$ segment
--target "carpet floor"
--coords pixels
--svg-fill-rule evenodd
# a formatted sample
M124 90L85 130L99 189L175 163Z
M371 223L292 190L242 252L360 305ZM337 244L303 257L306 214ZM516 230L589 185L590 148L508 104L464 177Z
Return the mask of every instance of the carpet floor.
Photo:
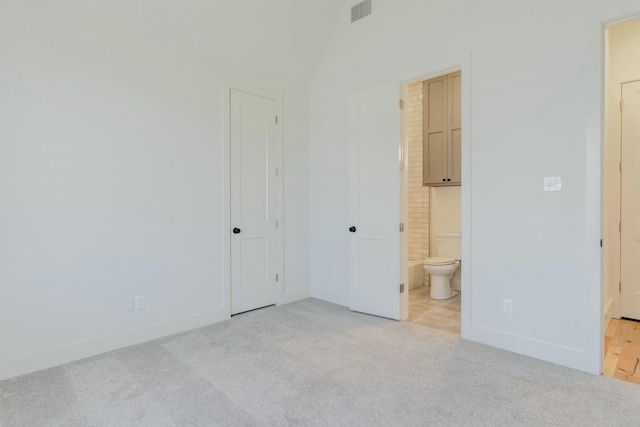
M640 425L640 389L637 385L577 371L467 341L407 322L396 322L352 312L343 307L311 298L291 304L246 313L221 323L5 381L0 382L0 426L385 426L595 426Z

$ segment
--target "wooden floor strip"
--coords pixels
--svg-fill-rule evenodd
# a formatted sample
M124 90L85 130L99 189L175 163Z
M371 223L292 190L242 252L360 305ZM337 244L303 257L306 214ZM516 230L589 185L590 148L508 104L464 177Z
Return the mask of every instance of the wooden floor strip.
M612 319L605 333L605 348L604 375L626 381L640 384L640 322L624 319Z

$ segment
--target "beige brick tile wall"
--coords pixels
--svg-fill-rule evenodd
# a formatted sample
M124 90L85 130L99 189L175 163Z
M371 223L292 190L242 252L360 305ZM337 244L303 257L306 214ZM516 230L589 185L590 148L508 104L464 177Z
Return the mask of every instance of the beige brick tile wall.
M423 154L422 139L422 83L418 82L409 86L408 90L407 105L408 164L408 214L409 220L408 227L409 259L418 260L423 260L429 256L429 188L422 185L423 181L422 158Z

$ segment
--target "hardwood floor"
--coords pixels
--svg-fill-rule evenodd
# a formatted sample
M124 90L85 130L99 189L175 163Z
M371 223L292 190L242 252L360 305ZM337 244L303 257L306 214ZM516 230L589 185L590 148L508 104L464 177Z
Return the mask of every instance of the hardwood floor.
M435 300L430 298L430 286L422 286L409 291L409 316L408 320L413 323L430 328L439 330L454 335L460 335L460 328L461 320L460 318L461 306L460 294L448 300Z
M609 324L605 333L605 350L604 375L633 383L640 384L640 322L623 319L612 319Z

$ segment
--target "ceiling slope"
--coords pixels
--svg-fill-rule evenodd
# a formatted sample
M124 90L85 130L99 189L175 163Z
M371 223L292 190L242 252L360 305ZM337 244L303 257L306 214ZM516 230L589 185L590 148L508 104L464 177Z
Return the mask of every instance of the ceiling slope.
M170 43L201 51L210 56L227 61L235 67L247 67L260 70L286 80L308 85L318 66L339 14L342 10L346 0L324 0L320 1L302 0L216 0L112 0L107 2L102 0L40 0L78 12L85 16L140 33L161 43Z

